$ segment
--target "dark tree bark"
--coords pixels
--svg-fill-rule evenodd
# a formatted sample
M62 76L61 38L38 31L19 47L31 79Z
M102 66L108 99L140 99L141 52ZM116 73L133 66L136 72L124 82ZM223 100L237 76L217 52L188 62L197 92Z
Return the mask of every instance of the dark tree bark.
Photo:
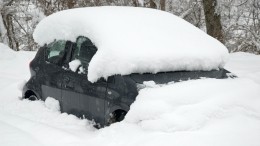
M150 8L152 8L157 9L157 5L156 4L153 0L149 0Z
M5 19L4 20L5 26L7 30L7 34L9 42L9 47L16 51L20 50L18 49L19 45L18 42L15 37L13 22L12 17L11 15L7 15Z
M68 9L74 8L75 4L76 4L76 1L74 0L67 0L67 5Z
M166 1L165 0L160 0L160 9L164 11L167 9L165 9Z
M3 42L5 43L11 48L16 51L18 51L19 44L16 38L14 30L14 21L13 23L14 16L16 12L16 11L12 6L13 2L14 4L15 2L14 0L11 0L7 1L3 1L0 3L1 7L1 25L3 25L1 29L1 37L5 37L4 38Z
M221 18L220 14L216 13L217 0L203 0L203 5L204 9L205 17L207 32L208 34L217 39L221 42L224 43L224 39L223 35L221 22Z
M132 0L134 7L138 7L139 6L138 1L139 0Z

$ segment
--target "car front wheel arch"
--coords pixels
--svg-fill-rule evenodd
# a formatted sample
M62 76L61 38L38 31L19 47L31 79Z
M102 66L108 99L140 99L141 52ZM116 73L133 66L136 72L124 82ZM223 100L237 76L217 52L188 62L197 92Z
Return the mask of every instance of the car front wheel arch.
M122 109L118 109L116 110L111 113L110 112L108 123L110 125L117 122L121 122L125 117L125 116L127 113L128 112Z
M36 93L31 90L29 90L25 92L24 99L33 100L31 101L39 100L38 96L35 94Z

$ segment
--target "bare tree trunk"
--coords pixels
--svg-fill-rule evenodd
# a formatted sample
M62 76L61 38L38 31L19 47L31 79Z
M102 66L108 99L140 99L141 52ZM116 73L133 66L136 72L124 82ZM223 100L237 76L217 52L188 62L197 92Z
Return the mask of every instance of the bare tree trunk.
M12 5L14 2L14 0L10 0L8 1L0 1L0 11L1 9L0 18L1 36L3 43L7 44L9 47L16 51L20 50L19 49L19 44L17 40L15 35L14 30L13 16L16 11L15 8L12 7Z
M164 11L167 9L165 9L166 1L165 0L160 0L160 9Z
M5 27L3 19L2 14L0 14L0 30L1 40L4 44L8 45L8 40L6 27Z
M150 8L152 8L156 9L157 7L156 3L152 0L149 0Z
M16 51L19 51L19 45L17 40L16 39L14 31L14 26L13 19L11 14L8 14L4 20L4 23L7 30L7 34L9 42L9 47Z
M134 7L138 7L139 5L139 4L138 0L132 0Z
M224 43L224 39L222 30L221 19L220 21L221 15L216 12L217 0L203 0L204 14L205 12L205 19L207 31L208 34L217 39L221 42Z
M76 1L74 0L67 0L67 5L68 9L74 8L75 4L76 4Z

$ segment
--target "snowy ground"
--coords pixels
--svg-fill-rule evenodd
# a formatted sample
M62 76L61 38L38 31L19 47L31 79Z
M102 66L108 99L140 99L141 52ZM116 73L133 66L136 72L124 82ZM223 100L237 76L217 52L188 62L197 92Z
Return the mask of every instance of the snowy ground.
M32 52L21 52L15 53L6 50L0 53L0 146L38 146L42 145L53 146L109 145L113 146L120 145L130 146L135 145L143 145L196 146L260 146L260 56L244 53L236 53L232 54L226 68L239 76L241 78L224 80L208 79L196 80L161 86L156 86L141 90L136 102L132 105L129 113L124 121L99 130L93 129L90 121L78 119L74 116L47 108L46 104L42 101L31 102L27 100L20 100L21 92L21 87L25 81L29 78L29 63L36 53Z

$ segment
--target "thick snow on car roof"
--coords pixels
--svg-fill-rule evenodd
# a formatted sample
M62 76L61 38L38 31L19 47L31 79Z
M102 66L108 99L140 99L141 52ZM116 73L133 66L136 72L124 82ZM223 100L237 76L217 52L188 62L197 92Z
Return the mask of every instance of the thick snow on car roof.
M55 40L66 40L75 41L78 36L85 36L91 39L98 49L91 61L88 68L88 78L92 83L102 77L106 78L109 76L117 74L125 75L133 73L155 73L160 72L186 70L190 71L195 70L211 70L223 67L228 56L228 52L225 46L215 39L211 37L201 30L182 19L172 14L158 10L146 8L126 7L117 7L100 7L80 8L62 11L51 15L42 20L37 26L33 35L34 39L38 44L43 45L51 42Z

